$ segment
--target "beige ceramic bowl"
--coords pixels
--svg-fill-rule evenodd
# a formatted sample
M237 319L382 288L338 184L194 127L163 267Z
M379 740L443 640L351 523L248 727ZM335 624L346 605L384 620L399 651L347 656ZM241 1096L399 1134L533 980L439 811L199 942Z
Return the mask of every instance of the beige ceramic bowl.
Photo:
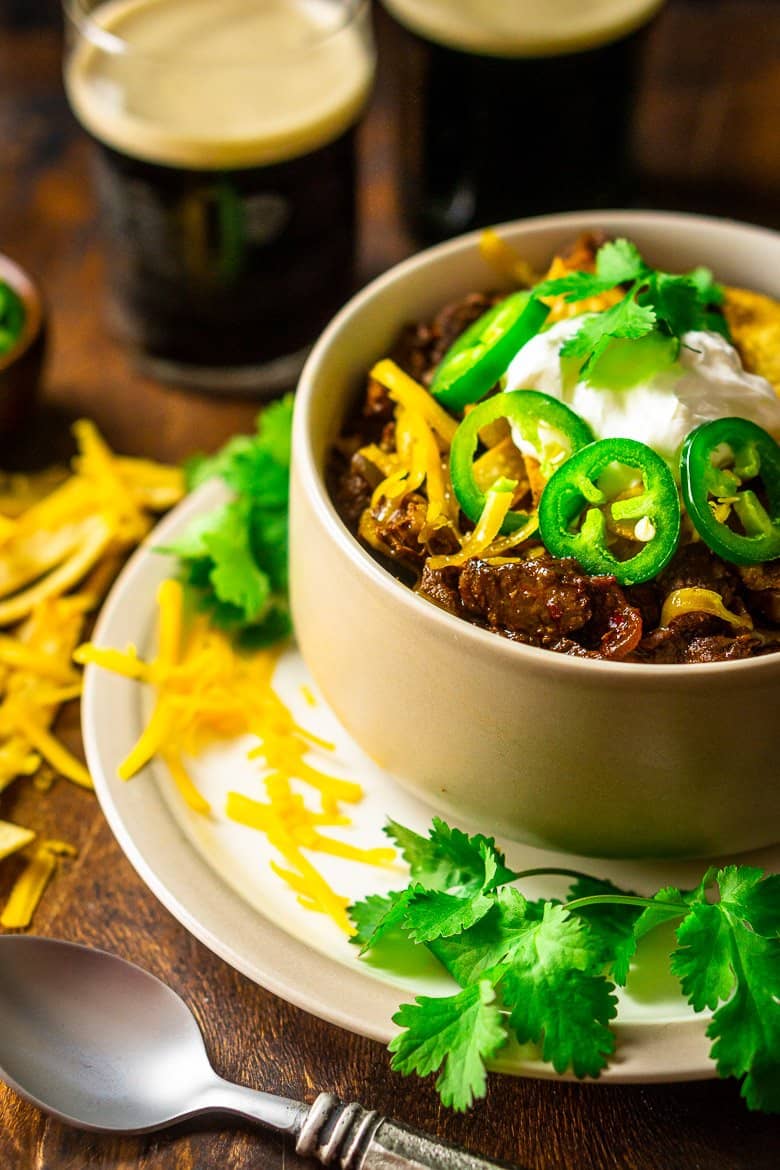
M328 702L361 748L455 824L460 818L489 832L585 854L625 857L733 854L780 840L778 765L780 758L780 654L725 664L655 666L583 660L513 643L449 615L402 585L359 545L337 516L322 480L326 453L373 362L385 355L404 323L426 318L458 295L496 285L471 234L419 254L373 282L343 309L316 344L300 381L295 418L291 526L291 585L295 629L305 660ZM726 221L667 213L576 213L509 224L500 232L541 270L558 246L589 226L632 238L651 262L674 272L707 263L723 281L780 296L780 235Z

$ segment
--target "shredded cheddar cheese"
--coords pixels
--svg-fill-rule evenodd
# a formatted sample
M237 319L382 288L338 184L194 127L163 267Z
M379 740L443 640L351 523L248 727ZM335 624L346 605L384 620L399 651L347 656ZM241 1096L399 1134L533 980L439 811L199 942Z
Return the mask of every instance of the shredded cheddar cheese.
M468 535L459 552L449 555L428 558L428 565L434 571L450 566L461 566L469 559L476 556L495 557L526 539L536 530L539 524L535 515L529 517L528 523L516 532L499 539L499 533L513 500L513 488L489 490L486 495L486 502L481 515L473 531Z
M404 372L391 359L383 359L374 366L369 375L388 389L392 398L397 402L421 415L449 447L451 443L458 425L457 420L447 413L421 385Z
M334 746L299 725L273 688L272 681L280 651L277 647L242 656L224 635L210 628L204 618L197 615L187 626L183 619L183 589L178 581L164 580L158 592L158 655L149 661L142 660L133 646L123 651L84 644L73 655L78 663L91 663L154 687L155 703L141 736L117 770L121 778L129 779L155 757L161 758L186 804L198 815L217 816L196 786L186 764L210 744L248 734L258 739L248 756L262 764L266 800L260 801L237 792L229 792L224 812L229 819L263 833L285 863L272 867L289 886L303 906L329 915L347 934L352 930L346 912L347 900L333 891L303 850L374 865L390 864L395 855L391 848L362 848L324 833L323 828L348 828L352 823L342 806L359 802L364 794L359 784L330 773L312 760L312 755L330 752Z
M753 623L749 614L739 615L727 609L720 594L715 591L700 587L686 587L671 591L664 601L660 621L662 627L668 626L672 620L688 613L704 613L720 618L734 627L753 629Z
M369 510L361 533L368 542L381 550L382 546L372 529L370 517L374 514L389 514L406 497L426 486L425 522L420 535L421 541L427 541L439 528L448 527L455 531L458 518L458 506L450 479L448 451L457 423L431 397L428 392L391 361L383 360L372 371L372 376L388 389L395 402L395 450L391 455L372 443L361 449L361 455L381 471L383 478L373 491Z
M0 820L0 860L25 847L34 839L35 833L31 830L7 821Z
M39 845L14 885L5 907L0 917L0 925L6 929L23 929L30 925L31 920L45 890L57 867L59 857L67 856L72 857L77 856L77 850L71 845L65 842L56 840L45 840Z
M19 778L31 776L36 791L45 795L58 775L83 788L92 789L88 770L50 730L62 704L81 696L81 680L71 659L90 613L99 605L127 552L150 530L153 512L172 506L184 493L182 471L143 460L115 457L92 424L83 420L73 426L80 453L74 458L72 473L62 468L32 476L0 475L0 627L6 627L0 635L0 794ZM9 929L27 925L61 855L74 853L73 847L53 840L39 843L13 890L0 922ZM0 820L0 859L28 844L35 836L33 830Z
M502 278L519 287L529 287L539 280L531 265L506 241L493 229L488 228L481 232L479 242L480 255Z

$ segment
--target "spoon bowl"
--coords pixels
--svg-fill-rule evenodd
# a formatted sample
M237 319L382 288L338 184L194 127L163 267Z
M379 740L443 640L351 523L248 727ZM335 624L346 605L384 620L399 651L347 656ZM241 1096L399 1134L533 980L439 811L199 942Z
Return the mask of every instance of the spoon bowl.
M149 973L110 954L52 940L10 935L0 940L0 1074L25 1097L71 1124L96 1130L140 1131L158 1128L198 1112L198 1106L217 1079L209 1063L199 1028L188 1008L174 992Z
M353 1103L344 1103L330 1093L321 1093L311 1105L233 1084L219 1077L210 1064L198 1025L186 1004L168 987L140 968L106 952L56 940L18 935L0 936L0 1078L36 1106L72 1126L99 1132L144 1133L205 1113L217 1112L237 1115L294 1138L297 1153L346 1170L494 1170L496 1165L438 1142Z

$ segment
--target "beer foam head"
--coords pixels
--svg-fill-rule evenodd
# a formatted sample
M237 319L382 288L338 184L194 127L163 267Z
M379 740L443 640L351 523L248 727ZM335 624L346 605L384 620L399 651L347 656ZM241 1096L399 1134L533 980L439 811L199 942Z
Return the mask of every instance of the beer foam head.
M549 56L595 48L620 38L644 24L662 4L664 0L383 0L384 4L399 21L424 38L468 52L498 56Z
M331 0L108 0L93 7L85 19L76 21L65 77L69 98L77 117L95 137L119 151L150 161L195 168L235 168L280 162L308 152L338 137L355 121L365 103L373 75L373 54L366 5L360 0L350 4ZM77 12L82 8L76 0L70 7Z

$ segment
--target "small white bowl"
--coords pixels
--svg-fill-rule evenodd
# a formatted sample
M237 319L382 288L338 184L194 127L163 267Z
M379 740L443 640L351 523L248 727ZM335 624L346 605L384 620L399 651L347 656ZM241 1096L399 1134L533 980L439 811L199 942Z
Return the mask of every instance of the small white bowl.
M780 840L780 800L777 777L780 754L780 654L731 663L661 666L585 660L513 643L444 612L397 581L351 536L334 509L322 477L328 451L373 362L385 355L405 323L423 320L460 295L496 286L495 276L480 257L477 232L423 252L378 278L349 302L317 342L300 379L295 415L291 515L291 591L295 629L304 658L325 697L359 746L451 821L462 817L486 830L547 847L600 856L712 856L757 848ZM540 271L558 247L587 228L630 237L655 266L678 272L706 263L723 282L780 296L780 234L732 222L674 213L590 212L529 219L498 230Z

